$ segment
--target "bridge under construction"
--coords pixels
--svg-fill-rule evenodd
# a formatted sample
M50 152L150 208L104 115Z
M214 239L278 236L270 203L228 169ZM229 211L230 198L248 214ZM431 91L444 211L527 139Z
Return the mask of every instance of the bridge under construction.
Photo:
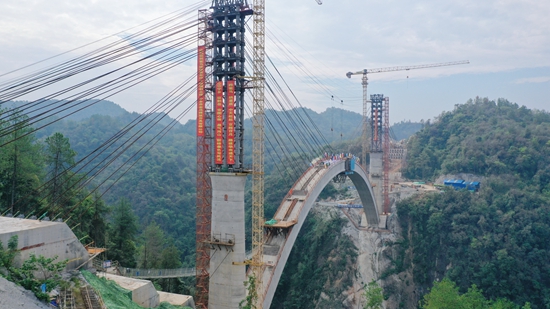
M16 136L0 147L22 138L15 133L17 129L35 124L43 127L55 123L54 116L67 117L61 112L74 113L99 101L87 97L116 95L121 87L130 87L191 59L196 59L196 75L191 76L176 89L90 154L90 159L78 162L66 170L86 171L79 189L84 188L102 171L140 138L164 117L192 93L196 92L196 268L174 270L122 269L124 275L139 278L167 278L196 276L195 303L199 309L238 308L242 300L251 295L256 308L269 308L286 262L305 219L322 189L331 181L349 178L357 189L369 228L384 229L390 212L389 187L389 173L392 157L389 126L389 97L379 94L366 95L367 74L459 64L453 63L365 70L347 75L363 74L362 154L357 156L334 149L306 113L300 114L301 104L265 51L265 0L213 0L195 4L185 12L171 17L127 38L56 66L0 85L0 102L6 102L107 63L111 64L140 52L148 55L143 58L149 63L140 64L141 60L121 65L131 71L96 85L96 79L111 78L108 73L60 90L56 90L38 99L7 110L6 115L28 112L33 116L1 129L0 137ZM273 218L264 218L264 156L268 142L272 150L268 155L279 156L277 162L301 162L280 171L297 179L282 201ZM120 179L134 163L131 159L137 156L138 160L193 107L193 103L141 149L120 165L127 169L121 174L107 176ZM252 179L252 250L246 253L245 208L245 185L249 174ZM245 164L245 117L247 113L252 122L252 166ZM70 218L75 207L65 213L54 203L48 206L57 216ZM273 110L280 109L286 118L268 119L265 114L266 107ZM248 278L255 279L255 289L247 289L243 283ZM190 12L194 16L183 24L177 21ZM56 104L48 101L70 92ZM276 70L267 70L266 57ZM275 136L274 140L265 139L269 130ZM12 196L11 213L18 202ZM121 140L129 131L134 134L126 140ZM189 35L179 35L190 30L196 31ZM300 106L295 106L290 97L294 97ZM205 2L211 3L209 8L203 9ZM95 187L84 199L96 192ZM246 23L253 20L252 28ZM175 21L176 26L166 26ZM105 152L111 146L112 153Z
M254 293L253 298L257 308L269 307L286 261L306 216L322 189L335 177L349 177L358 189L369 225L377 228L385 226L385 217L389 214L388 200L382 200L382 191L388 188L388 177L383 177L389 154L389 99L379 95L372 96L370 179L366 170L356 163L357 158L350 155L319 159L299 178L281 204L274 217L274 222L266 225L263 209L264 106L264 10L263 1L256 0L251 8L246 1L214 0L210 10L199 10L199 19L197 77L197 238L196 271L197 285L195 302L199 308L237 308L247 294ZM253 87L253 170L246 170L243 165L244 97L249 85ZM253 181L252 214L252 259L247 259L245 251L245 181L248 174L252 174ZM252 58L253 74L247 77L245 73L246 27L245 18L250 15L254 17ZM248 276L255 279L255 291L248 291L243 284Z

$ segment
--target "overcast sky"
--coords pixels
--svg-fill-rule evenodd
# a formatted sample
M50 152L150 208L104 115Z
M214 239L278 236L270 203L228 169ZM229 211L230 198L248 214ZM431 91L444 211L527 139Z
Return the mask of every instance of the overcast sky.
M430 0L409 1L401 0L327 0L320 6L313 0L266 0L267 52L287 79L303 105L318 111L337 105L343 100L343 108L361 113L361 75L346 79L345 72L365 69L426 64L462 60L469 60L471 64L369 75L369 94L381 93L390 98L391 106L390 121L430 119L476 96L494 99L501 97L531 108L550 110L550 1L530 0L456 0L452 1ZM197 1L107 0L82 0L78 1L58 0L0 1L0 74L4 73L113 34L185 7ZM142 112L162 97L193 72L195 61L110 99L128 110ZM300 60L301 68L289 62L288 53ZM316 85L306 74L314 76L323 86Z

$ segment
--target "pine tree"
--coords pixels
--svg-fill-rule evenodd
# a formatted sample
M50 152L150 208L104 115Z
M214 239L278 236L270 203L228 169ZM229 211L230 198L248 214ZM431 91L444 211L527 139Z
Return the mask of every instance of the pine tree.
M0 145L2 145L0 153L0 209L7 210L14 214L18 212L23 213L39 209L39 199L37 191L42 177L42 162L40 150L40 146L36 143L34 135L30 133L33 129L26 125L28 117L15 109L7 111L0 110L2 116L8 114L7 120L0 120L0 129L3 133L0 137Z
M72 174L69 169L74 165L76 153L71 147L69 139L64 137L63 134L57 132L45 139L45 143L44 155L47 172L47 183L48 199L50 203L51 216L56 211L62 211L67 208L69 201L72 196L71 183L70 178Z
M139 267L144 268L159 268L161 263L161 255L163 250L165 238L164 233L157 224L153 221L147 226L142 235L144 242L140 249L140 254Z
M137 229L137 218L132 211L130 203L126 199L121 199L115 207L113 211L113 223L109 235L109 239L108 254L111 259L117 261L122 265L128 267L136 267L136 262L135 256L136 254L136 244L135 244Z
M366 286L365 287L365 291L363 295L366 297L367 301L364 307L364 309L380 309L382 308L383 298L382 288L373 280Z

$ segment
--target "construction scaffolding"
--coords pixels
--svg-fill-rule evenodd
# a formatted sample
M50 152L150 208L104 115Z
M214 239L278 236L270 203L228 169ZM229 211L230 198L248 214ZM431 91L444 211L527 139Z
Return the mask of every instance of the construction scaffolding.
M383 106L384 100L383 94L371 94L371 114L372 118L371 125L371 152L383 152L383 116L384 110Z
M212 54L212 41L211 34L209 30L209 22L211 18L210 9L199 10L198 39L197 86L197 172L196 219L196 282L195 303L197 308L204 309L208 309L209 280L210 248L206 241L210 240L211 228L211 204L212 190L209 172L212 159L211 149L212 135L211 129L212 125L212 76L211 72Z
M253 9L254 13L253 18L253 92L253 168L252 209L252 246L253 252L252 263L252 268L256 281L256 295L257 299L255 308L260 309L263 307L263 294L257 292L263 290L262 276L263 274L263 226L265 221L264 214L264 123L265 113L264 109L265 65L265 0L254 0Z
M385 96L384 100L384 104L383 113L384 117L383 130L384 133L383 138L383 193L383 214L390 214L389 186L389 182L390 164L391 166L390 157L390 135L389 112L389 98Z

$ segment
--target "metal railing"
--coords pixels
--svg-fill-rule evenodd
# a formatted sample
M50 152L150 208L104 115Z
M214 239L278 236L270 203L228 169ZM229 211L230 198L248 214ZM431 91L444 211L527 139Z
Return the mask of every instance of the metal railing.
M123 276L135 278L173 278L188 277L192 277L196 276L196 268L189 268L167 269L153 269L131 268L119 267L118 269L121 275Z
M125 267L121 266L115 261L112 266L117 268L119 274L123 276L135 278L141 278L145 279L150 278L171 278L192 277L196 276L196 268L188 268L166 269L155 269L133 268ZM245 253L247 260L252 258L252 250L250 250Z

